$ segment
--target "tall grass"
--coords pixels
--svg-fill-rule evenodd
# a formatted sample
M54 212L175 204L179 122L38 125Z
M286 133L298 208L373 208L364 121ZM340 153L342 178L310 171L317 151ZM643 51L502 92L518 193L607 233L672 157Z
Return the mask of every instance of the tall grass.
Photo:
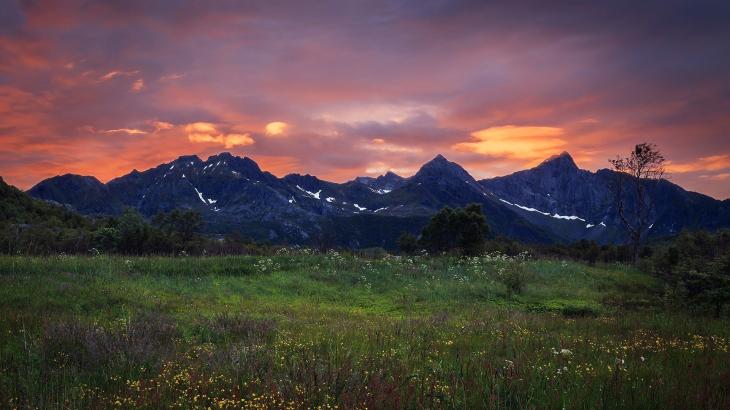
M0 407L81 408L157 408L161 407L220 408L730 408L730 332L727 321L691 317L663 308L657 282L629 267L618 265L592 267L560 261L535 261L494 256L479 258L388 258L368 260L332 253L325 255L281 255L270 257L149 258L97 257L0 257Z

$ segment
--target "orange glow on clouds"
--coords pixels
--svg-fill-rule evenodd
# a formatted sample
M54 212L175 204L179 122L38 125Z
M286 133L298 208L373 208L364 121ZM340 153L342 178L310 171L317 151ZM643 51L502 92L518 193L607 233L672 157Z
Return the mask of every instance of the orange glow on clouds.
M213 143L222 145L226 148L232 148L238 146L245 146L254 144L255 140L247 133L243 134L235 133L220 133L215 124L203 122L187 124L185 127L189 141L197 143Z
M271 122L267 124L265 128L265 132L266 136L271 137L275 137L284 136L288 126L289 125L283 122L275 121L277 122Z
M705 171L717 171L726 169L730 169L730 155L715 155L713 156L703 157L691 162L679 163L675 163L669 160L666 167L667 172L679 173L683 173Z
M508 174L536 164L560 151L568 151L582 168L593 170L610 166L606 159L627 153L636 142L656 142L669 161L667 167L681 186L721 198L730 198L730 115L730 55L726 51L730 30L724 9L701 3L689 14L683 5L651 0L638 10L632 3L590 2L556 11L548 2L530 2L531 19L525 19L521 2L408 2L396 8L369 2L336 2L316 9L306 3L286 0L274 7L251 7L244 2L169 2L162 0L88 3L80 0L2 2L0 17L0 176L25 190L45 178L70 172L97 176L101 181L192 154L205 158L225 150L254 159L264 169L279 175L296 171L340 182L390 169L407 177L438 153L460 164L477 178Z
M475 153L490 156L529 161L539 161L565 150L568 145L567 141L562 138L564 133L563 128L551 127L507 125L487 128L471 133L472 138L477 141L454 144L453 148L458 151Z

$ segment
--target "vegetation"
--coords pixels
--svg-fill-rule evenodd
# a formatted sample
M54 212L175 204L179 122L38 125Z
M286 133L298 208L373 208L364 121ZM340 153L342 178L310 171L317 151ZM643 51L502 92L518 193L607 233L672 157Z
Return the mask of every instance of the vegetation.
M723 231L713 234L702 231L696 232L684 232L675 239L664 246L651 257L646 260L645 270L651 272L664 282L666 290L666 297L672 304L680 304L686 309L694 312L711 311L715 317L720 317L730 302L730 231Z
M662 282L625 265L585 265L573 262L540 260L496 254L480 257L385 257L373 260L335 253L315 254L305 250L283 249L271 257L124 257L112 256L0 257L0 407L128 408L419 408L727 408L730 403L730 331L726 321L694 318L662 307Z
M484 252L488 228L485 217L479 204L470 204L462 208L453 208L446 207L434 215L423 229L419 237L407 232L403 233L398 240L399 249L405 254L412 255L420 251L426 251L432 254L455 253L470 256L478 255Z
M663 178L665 170L664 165L665 159L654 143L642 143L635 146L634 150L625 158L618 157L609 161L617 172L616 185L616 203L619 215L631 239L633 263L638 263L641 246L650 227L649 222L653 207L649 190L655 183Z

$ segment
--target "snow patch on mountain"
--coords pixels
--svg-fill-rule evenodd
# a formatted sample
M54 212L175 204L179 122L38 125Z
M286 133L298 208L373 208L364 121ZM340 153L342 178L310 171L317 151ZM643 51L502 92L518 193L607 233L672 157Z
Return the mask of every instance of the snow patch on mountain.
M384 195L382 194L386 194L392 191L391 189L375 189L371 187L368 187L371 191L377 194Z
M586 220L577 216L570 216L560 215L556 213L552 214L552 215L548 212L546 212L533 208L513 203L500 198L500 201L509 205L531 212L536 212L556 219L575 220L579 220L586 223Z
M195 187L193 187L199 198L204 204L207 204L206 200L204 198L202 193Z
M307 190L303 188L298 185L296 185L296 188L300 190L314 198L319 200L320 198L320 194L322 191L321 189L315 193Z

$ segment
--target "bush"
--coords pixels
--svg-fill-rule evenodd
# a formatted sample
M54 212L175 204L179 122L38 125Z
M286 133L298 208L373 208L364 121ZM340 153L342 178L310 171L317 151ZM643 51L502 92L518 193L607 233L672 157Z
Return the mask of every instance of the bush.
M511 262L497 268L497 279L505 286L510 297L516 294L521 294L523 291L528 281L528 275L523 263L519 262Z

